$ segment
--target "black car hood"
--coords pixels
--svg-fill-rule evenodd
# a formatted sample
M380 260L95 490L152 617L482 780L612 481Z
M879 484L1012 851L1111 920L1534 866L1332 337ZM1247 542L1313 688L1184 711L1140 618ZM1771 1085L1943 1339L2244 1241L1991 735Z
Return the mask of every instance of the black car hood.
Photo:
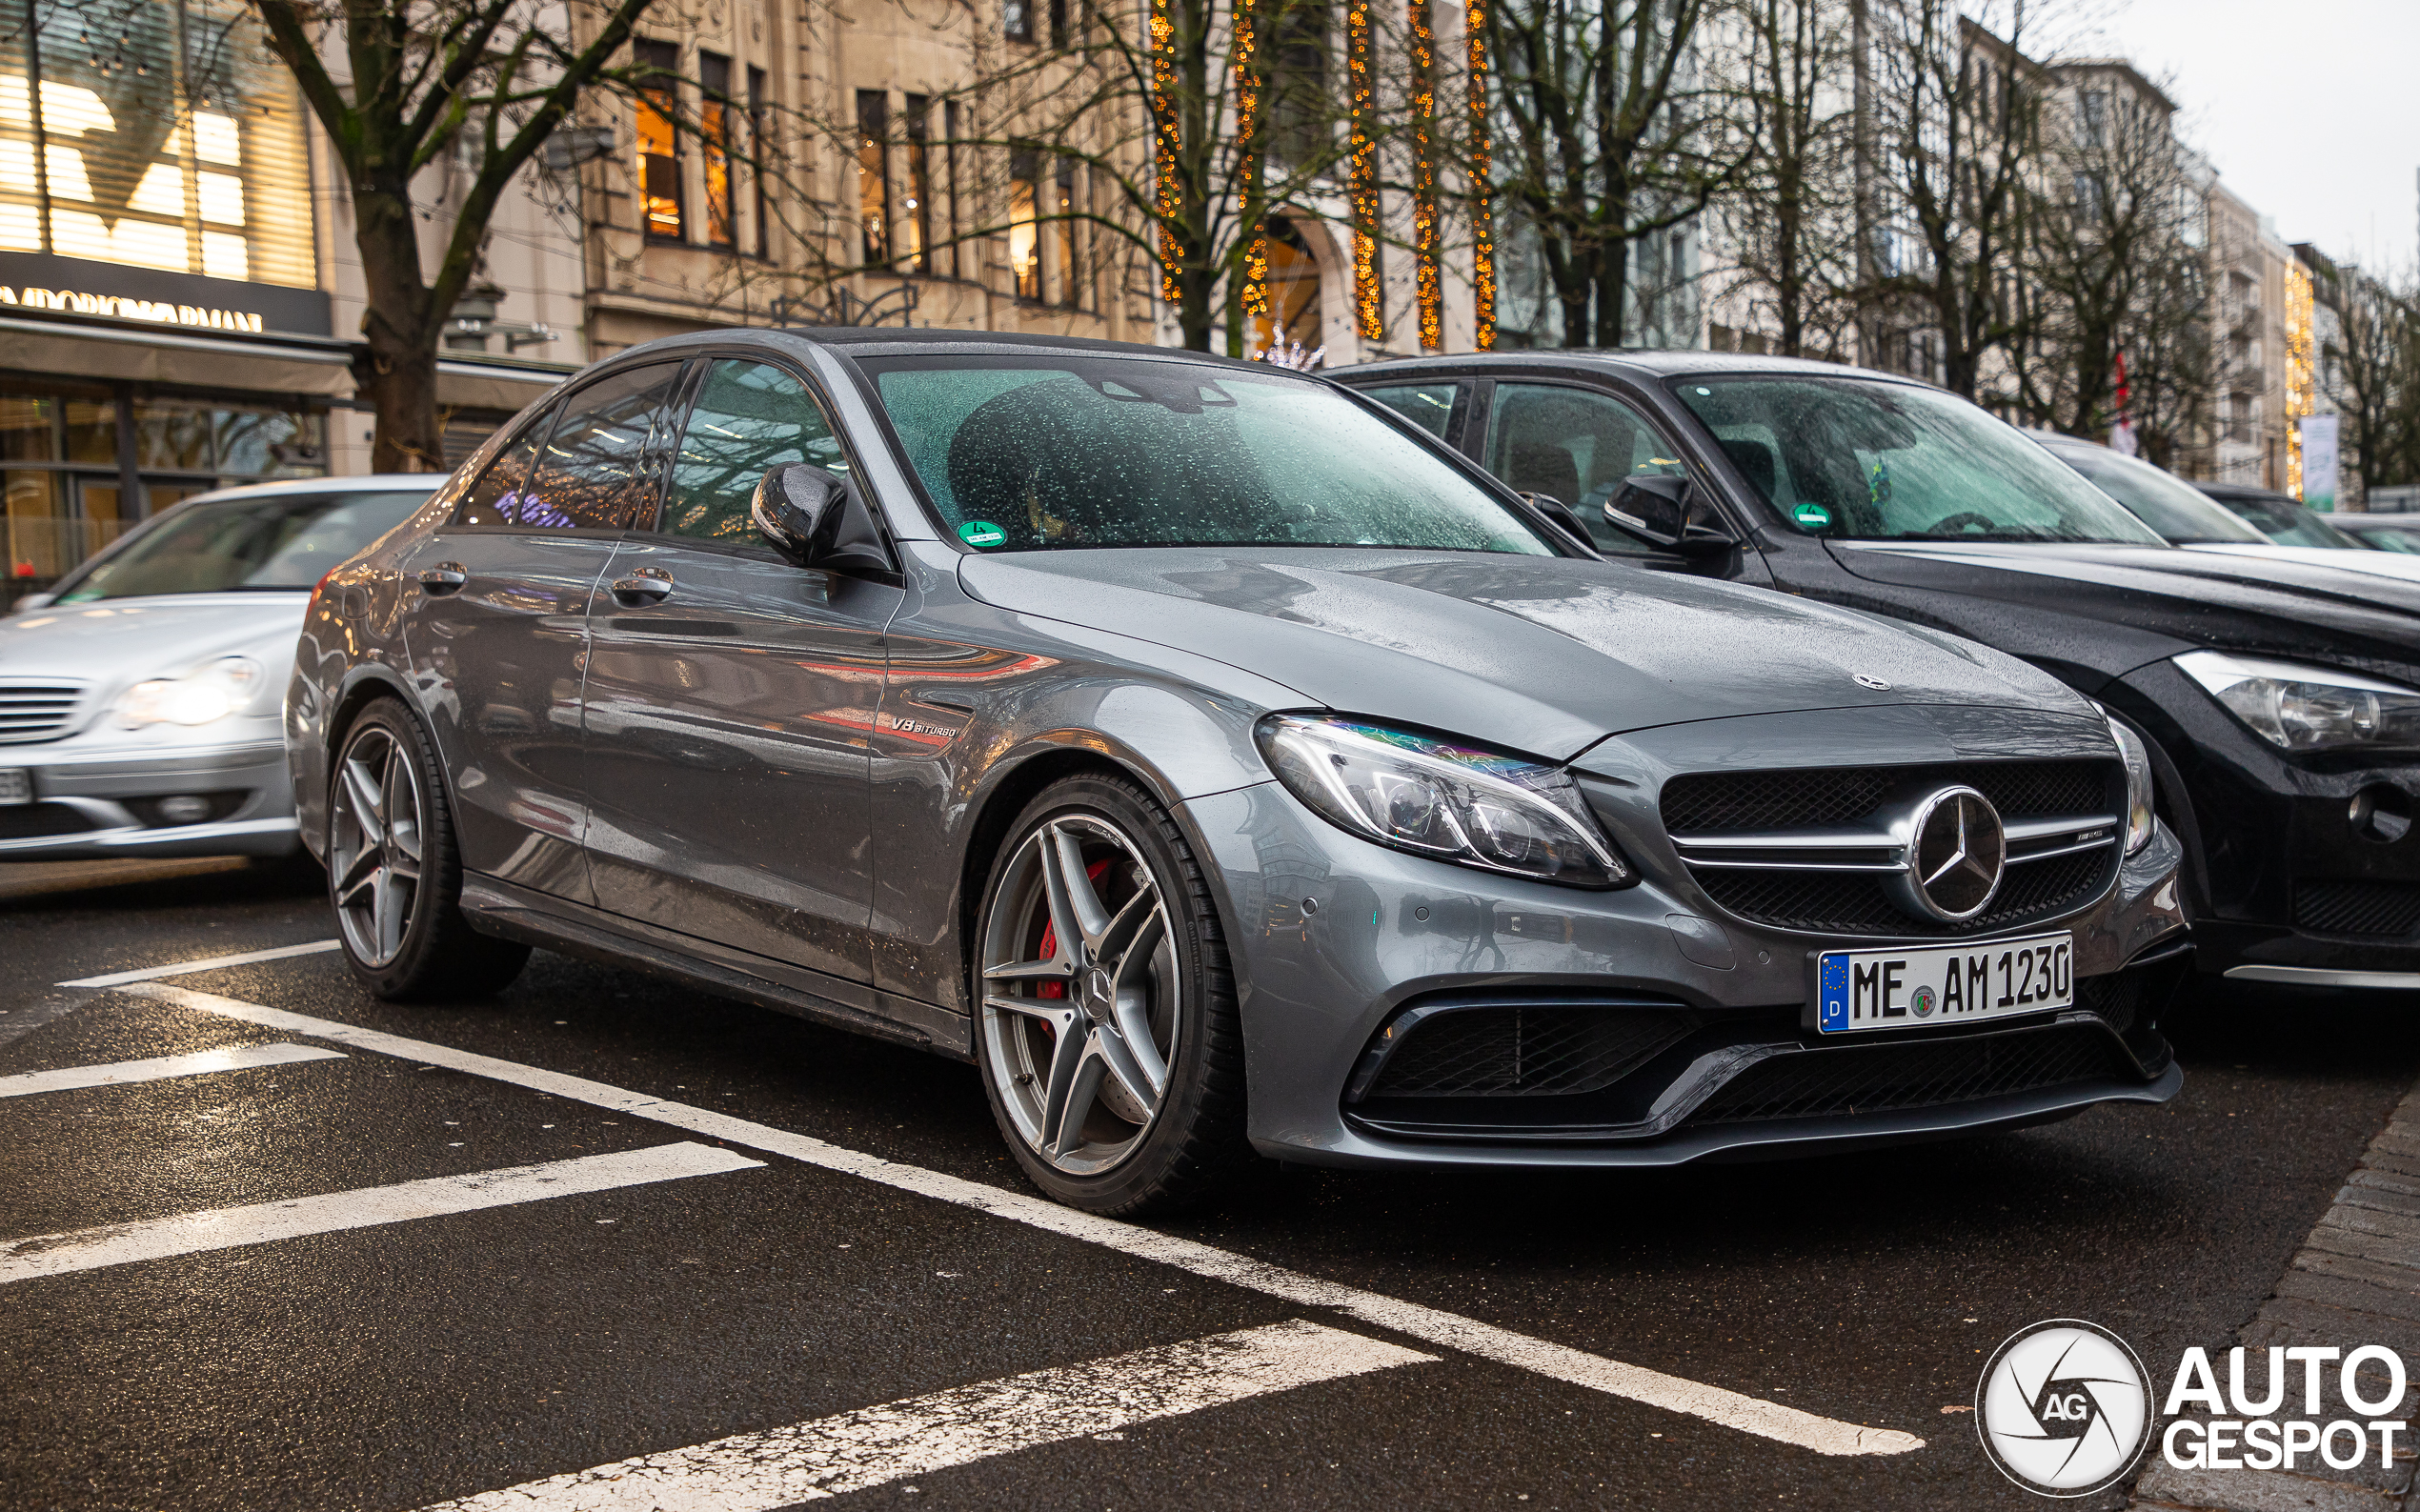
M2420 673L2420 584L2294 561L2168 548L2075 545L1826 542L1832 555L1861 585L1844 600L1863 608L1980 639L2042 665L2056 667L2086 690L2150 662L2199 647L2258 653L2370 671L2407 680Z
M1302 693L1305 703L1449 732L1557 760L1612 733L1743 715L1859 706L1976 705L2089 714L2089 705L2047 675L1999 652L1777 593L1601 561L1478 554L1282 548L1066 551L963 558L959 577L972 596L1007 610L1082 624L1211 657Z

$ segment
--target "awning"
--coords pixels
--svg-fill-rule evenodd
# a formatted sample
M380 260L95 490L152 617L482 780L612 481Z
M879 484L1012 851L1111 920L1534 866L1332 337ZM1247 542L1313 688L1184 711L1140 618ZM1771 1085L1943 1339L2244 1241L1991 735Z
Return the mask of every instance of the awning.
M578 370L574 366L510 359L501 360L458 353L440 355L437 365L436 398L440 409L474 409L511 413L519 411Z
M238 340L127 325L0 317L0 366L47 375L156 382L226 390L349 398L353 394L351 345L329 338L300 336Z

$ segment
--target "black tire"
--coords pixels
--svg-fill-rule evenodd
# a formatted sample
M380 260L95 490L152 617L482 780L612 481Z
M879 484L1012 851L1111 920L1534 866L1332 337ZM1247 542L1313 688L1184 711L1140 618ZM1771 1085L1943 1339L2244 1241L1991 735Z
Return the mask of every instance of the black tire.
M388 1000L454 1000L489 997L515 979L529 958L530 947L477 933L460 911L462 870L444 776L433 743L417 718L398 700L383 696L366 707L350 727L331 770L326 843L328 893L337 917L341 947L354 975L373 995Z
M974 917L967 956L978 1059L996 1121L1029 1179L1056 1200L1088 1211L1119 1217L1168 1212L1202 1201L1247 1163L1246 1078L1234 980L1213 896L1184 835L1147 792L1122 776L1083 775L1055 782L1025 806L993 861ZM1084 859L1088 905L1108 926L1079 941L1063 969L1050 966L1060 951L1042 855L1060 856L1063 843ZM1099 1090L1051 1136L1056 1071L1072 1062L1078 1085L1094 1059ZM1151 1079L1147 1060L1164 1077L1150 1107L1134 1082ZM1022 974L988 980L987 968Z

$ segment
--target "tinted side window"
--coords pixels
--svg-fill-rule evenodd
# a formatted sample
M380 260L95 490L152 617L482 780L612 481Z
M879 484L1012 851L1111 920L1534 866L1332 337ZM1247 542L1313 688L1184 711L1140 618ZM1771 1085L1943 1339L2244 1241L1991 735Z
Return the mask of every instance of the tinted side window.
M551 529L616 529L653 515L655 480L648 443L653 426L669 402L679 363L654 364L615 373L570 394L514 512L520 525Z
M1603 551L1636 554L1642 547L1603 521L1603 507L1632 474L1678 474L1684 470L1635 409L1611 395L1586 389L1500 382L1494 391L1487 468L1516 491L1549 495L1575 509Z
M1395 410L1442 440L1446 439L1458 385L1451 383L1438 383L1370 388L1360 391L1366 396Z
M847 474L837 436L803 383L786 370L767 363L719 359L713 364L691 413L672 470L671 488L660 528L671 534L717 540L754 540L755 533L749 511L754 490L766 473L775 467L803 461Z
M555 412L554 406L538 413L493 459L463 496L452 519L455 525L494 525L514 523L517 519L521 487L526 482L533 461L547 435Z

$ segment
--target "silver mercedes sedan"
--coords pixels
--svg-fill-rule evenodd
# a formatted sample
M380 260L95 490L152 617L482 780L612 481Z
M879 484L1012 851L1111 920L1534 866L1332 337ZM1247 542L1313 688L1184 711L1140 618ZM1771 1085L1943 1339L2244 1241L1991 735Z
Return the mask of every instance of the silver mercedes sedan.
M701 333L619 353L504 430L404 527L333 574L312 602L285 707L303 838L327 861L335 921L353 970L381 996L457 998L502 988L535 945L595 957L976 1063L1008 1148L1044 1192L1093 1211L1133 1214L1195 1199L1252 1152L1313 1163L1411 1166L1656 1164L1934 1138L2172 1097L2181 1079L2157 1020L2186 961L2176 841L2153 816L2147 756L2092 704L2025 663L1952 636L1765 591L1607 562L1550 506L1517 495L1392 412L1314 377L1185 353L1017 336L867 331Z
M278 713L309 593L324 575L412 514L442 479L423 474L305 479L231 489L191 498L149 521L0 622L0 860L294 854L297 844Z

